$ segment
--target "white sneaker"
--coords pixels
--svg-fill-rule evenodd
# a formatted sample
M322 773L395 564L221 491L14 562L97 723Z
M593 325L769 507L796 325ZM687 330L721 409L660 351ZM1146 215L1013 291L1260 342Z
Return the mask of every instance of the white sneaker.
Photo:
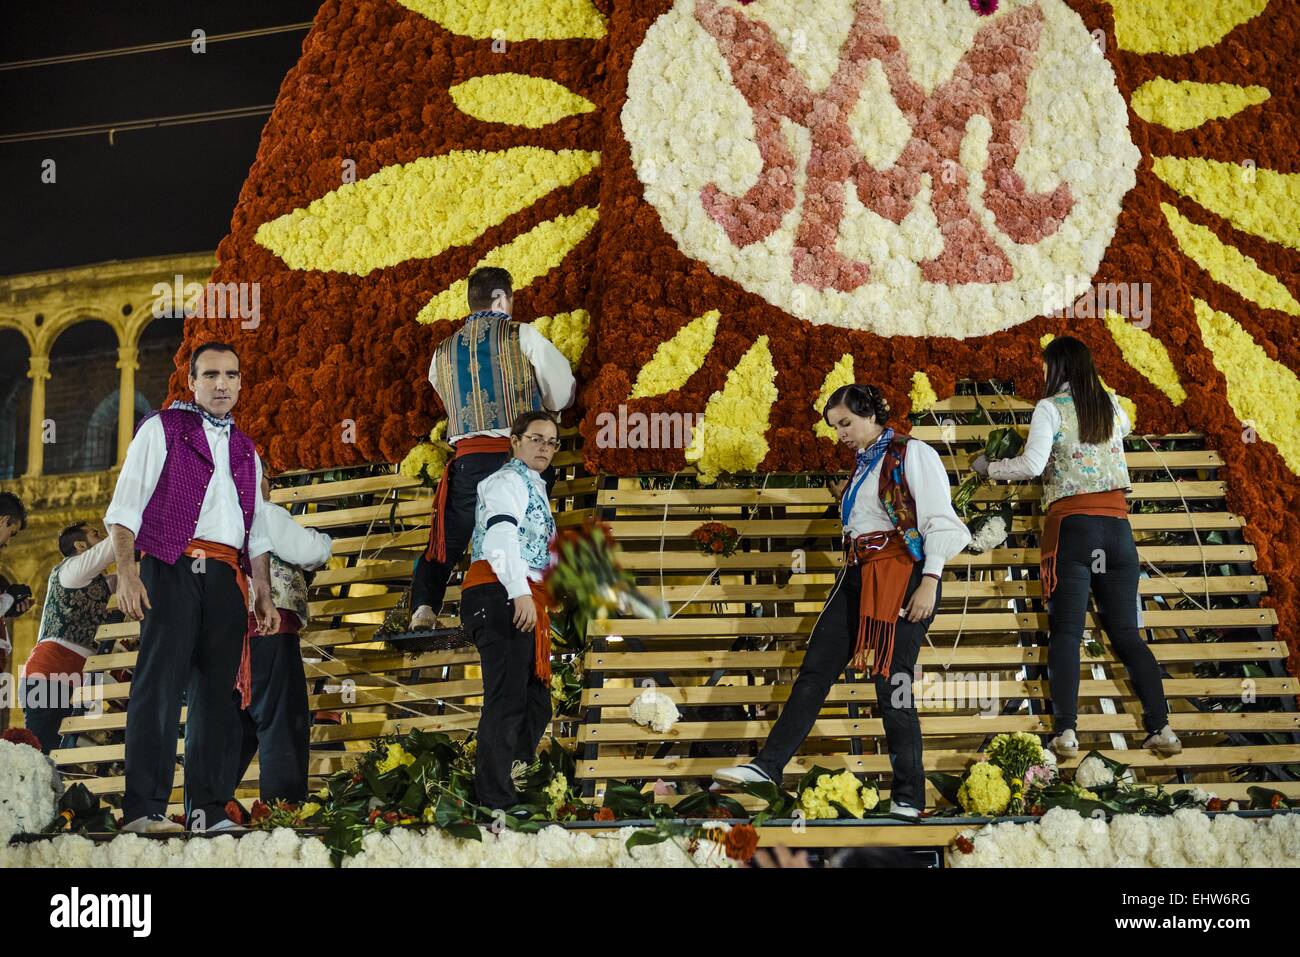
M739 766L720 769L714 772L712 776L714 780L722 783L734 785L741 785L761 783L775 783L763 770L750 762Z
M1073 728L1059 733L1049 741L1048 748L1059 758L1068 758L1077 757L1079 746L1076 734Z
M437 621L434 611L430 605L420 605L411 618L409 627L410 631L420 631L431 630L436 627Z
M139 817L124 825L122 829L124 832L137 833L183 833L186 828L160 814L151 814Z
M907 805L890 803L890 816L893 817L912 821L919 820L921 813L920 809Z
M238 833L245 832L249 829L228 818L218 822L206 829L206 833Z
M1143 747L1152 751L1161 756L1172 756L1181 753L1182 749L1181 741L1167 723L1160 731L1149 736L1143 743Z

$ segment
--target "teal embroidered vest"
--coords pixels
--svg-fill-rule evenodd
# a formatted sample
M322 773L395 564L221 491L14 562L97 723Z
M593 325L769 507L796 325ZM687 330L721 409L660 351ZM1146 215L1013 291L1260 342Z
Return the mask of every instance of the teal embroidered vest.
M549 545L555 534L556 527L549 501L529 476L530 468L519 459L513 458L500 469L518 474L528 491L528 501L524 521L516 528L522 560L535 570L543 570L549 566ZM486 533L486 523L491 516L487 515L485 506L480 499L476 507L475 525L471 542L471 561L484 560L483 543Z
M465 434L498 429L509 429L520 413L541 409L542 401L531 364L520 348L520 326L503 313L487 311L474 313L467 317L459 330L441 343L435 350L434 359L439 395L447 411L448 419L447 437L450 442Z

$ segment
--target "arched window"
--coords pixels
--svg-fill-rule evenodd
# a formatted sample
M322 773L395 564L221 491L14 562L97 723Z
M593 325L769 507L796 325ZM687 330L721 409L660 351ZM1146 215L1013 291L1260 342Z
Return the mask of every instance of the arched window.
M27 466L28 435L30 423L31 380L27 377L30 352L26 339L15 329L1 329L0 334L0 479L11 480L25 473Z
M116 435L115 429L109 442L102 446L100 438L90 438L88 427L99 397L117 394L120 382L117 336L111 327L100 320L80 321L60 333L50 352L50 378L46 385L45 417L52 425L52 441L46 444L44 450L44 473L51 475L109 468L115 463ZM98 445L89 455L85 448L88 441L93 441Z
M118 418L120 403L120 392L114 392L101 400L90 417L80 455L75 472L97 471L110 468L115 464L118 432ZM138 423L141 418L151 410L149 400L137 390L134 397L134 421Z

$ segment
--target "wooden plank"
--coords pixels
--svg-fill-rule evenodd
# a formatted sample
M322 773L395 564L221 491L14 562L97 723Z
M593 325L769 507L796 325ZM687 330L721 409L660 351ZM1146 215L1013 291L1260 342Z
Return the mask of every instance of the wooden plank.
M825 507L831 503L832 497L826 488L712 489L661 489L618 488L600 490L597 494L597 505L604 507L626 508L703 507L730 506L807 506ZM1227 491L1226 481L1189 481L1183 482L1151 481L1134 483L1128 497L1129 501L1223 498ZM998 501L1006 497L1007 485L981 488L975 495L975 501ZM1020 501L1033 502L1041 500L1042 488L1038 483L1019 486L1015 495Z
M1099 753L1137 769L1146 770L1209 768L1243 765L1289 764L1300 761L1300 745L1262 745L1258 746L1186 747L1180 755L1164 758L1141 749L1123 750L1096 749ZM577 762L576 776L581 779L680 778L709 777L715 770L737 764L738 758L698 758L676 757L641 759L611 756ZM797 755L785 766L784 776L797 778L813 767L820 766L832 771L847 769L855 773L886 773L891 770L888 754L860 755L838 754ZM924 752L925 770L960 773L980 755L966 751L942 751L929 749ZM1075 758L1060 760L1063 769L1074 769L1085 755L1081 754Z
M711 672L717 670L728 672L799 668L804 651L698 651L646 652L594 651L586 652L583 660L585 671L634 673L665 672ZM1201 643L1159 642L1148 645L1157 661L1170 664L1215 660L1226 661L1285 660L1289 654L1285 643L1280 641L1246 641ZM1047 665L1047 646L1004 645L992 647L921 647L917 661L923 666L940 667L946 665L957 667ZM1084 658L1082 663L1113 664L1119 662L1112 650L1104 646L1101 656Z
M743 539L783 538L788 539L818 538L838 541L841 535L841 524L838 519L811 518L759 519L736 519L736 528ZM1236 530L1245 526L1245 520L1239 516L1221 512L1192 513L1178 512L1132 513L1128 521L1135 532ZM607 523L615 539L622 545L637 539L688 539L702 521L698 516L687 519L666 519L649 515L642 519L615 519ZM1015 516L1012 521L1011 534L1037 532L1042 528L1043 516Z
M765 740L775 722L770 720L677 722L666 734L631 722L608 721L582 726L578 738L584 744L720 741L760 742ZM1293 712L1206 712L1170 714L1169 721L1174 730L1183 735L1197 733L1300 732L1300 714ZM926 715L923 711L920 720L923 737L1024 732L1046 734L1053 730L1051 715ZM818 718L808 734L809 740L863 737L883 739L884 731L881 718ZM1145 736L1139 713L1078 715L1078 732L1083 733L1122 733Z
M679 573L685 570L717 570L723 574L741 574L753 571L790 570L793 558L790 552L738 552L728 557L704 555L693 549L677 550L623 550L619 562L624 569L641 572ZM1153 546L1138 544L1138 554L1141 561L1161 565L1237 564L1253 563L1257 557L1254 547L1246 544ZM1039 548L1000 548L976 555L964 552L947 561L945 571L954 572L967 567L973 569L1036 566L1039 560ZM806 549L802 555L807 573L838 569L842 563L842 553L837 549Z
M648 592L669 602L699 604L741 602L825 602L834 583L823 582L812 584L766 584L676 585L646 585ZM1259 595L1267 592L1267 581L1262 575L1201 577L1197 576L1153 577L1139 579L1139 594L1146 596L1192 595L1202 597L1208 587L1210 595ZM943 598L1041 598L1041 581L1020 579L1012 580L966 581L956 579L943 582Z
M656 636L806 635L811 633L820 613L803 615L770 617L681 616L664 620L630 619L592 620L588 626L588 636ZM1276 609L1262 607L1175 611L1149 610L1143 611L1143 627L1148 629L1209 627L1240 628L1268 627L1277 624ZM1037 631L1049 631L1048 614L1038 612L1016 613L1004 610L970 610L965 613L943 612L936 615L929 629L930 636L961 631L965 633ZM1085 628L1102 629L1101 619L1090 610L1085 617Z
M666 686L655 689L680 706L695 707L765 704L782 704L788 700L792 683L782 683L699 686ZM1164 678L1162 685L1166 698L1199 697L1222 697L1239 699L1243 690L1243 679ZM602 721L608 715L620 720L633 699L644 691L642 686L624 687L584 688L581 697L582 708L603 708ZM1079 684L1079 699L1108 698L1134 699L1138 696L1130 680L1118 679L1084 679ZM1019 698L1050 699L1050 687L1047 681L997 678L996 696L1003 700ZM834 684L826 700L828 704L858 703L867 704L876 702L874 683L864 682ZM1300 695L1300 678L1255 678L1252 690L1259 697ZM925 702L925 683L913 682L918 702ZM928 672L932 678L943 679L944 672ZM953 675L950 680L961 682L962 675Z

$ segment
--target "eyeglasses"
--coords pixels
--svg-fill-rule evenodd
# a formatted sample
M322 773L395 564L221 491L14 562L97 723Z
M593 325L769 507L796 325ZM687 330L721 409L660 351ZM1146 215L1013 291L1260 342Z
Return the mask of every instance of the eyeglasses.
M535 446L555 451L559 449L561 444L559 440L532 433L529 433L522 436Z

